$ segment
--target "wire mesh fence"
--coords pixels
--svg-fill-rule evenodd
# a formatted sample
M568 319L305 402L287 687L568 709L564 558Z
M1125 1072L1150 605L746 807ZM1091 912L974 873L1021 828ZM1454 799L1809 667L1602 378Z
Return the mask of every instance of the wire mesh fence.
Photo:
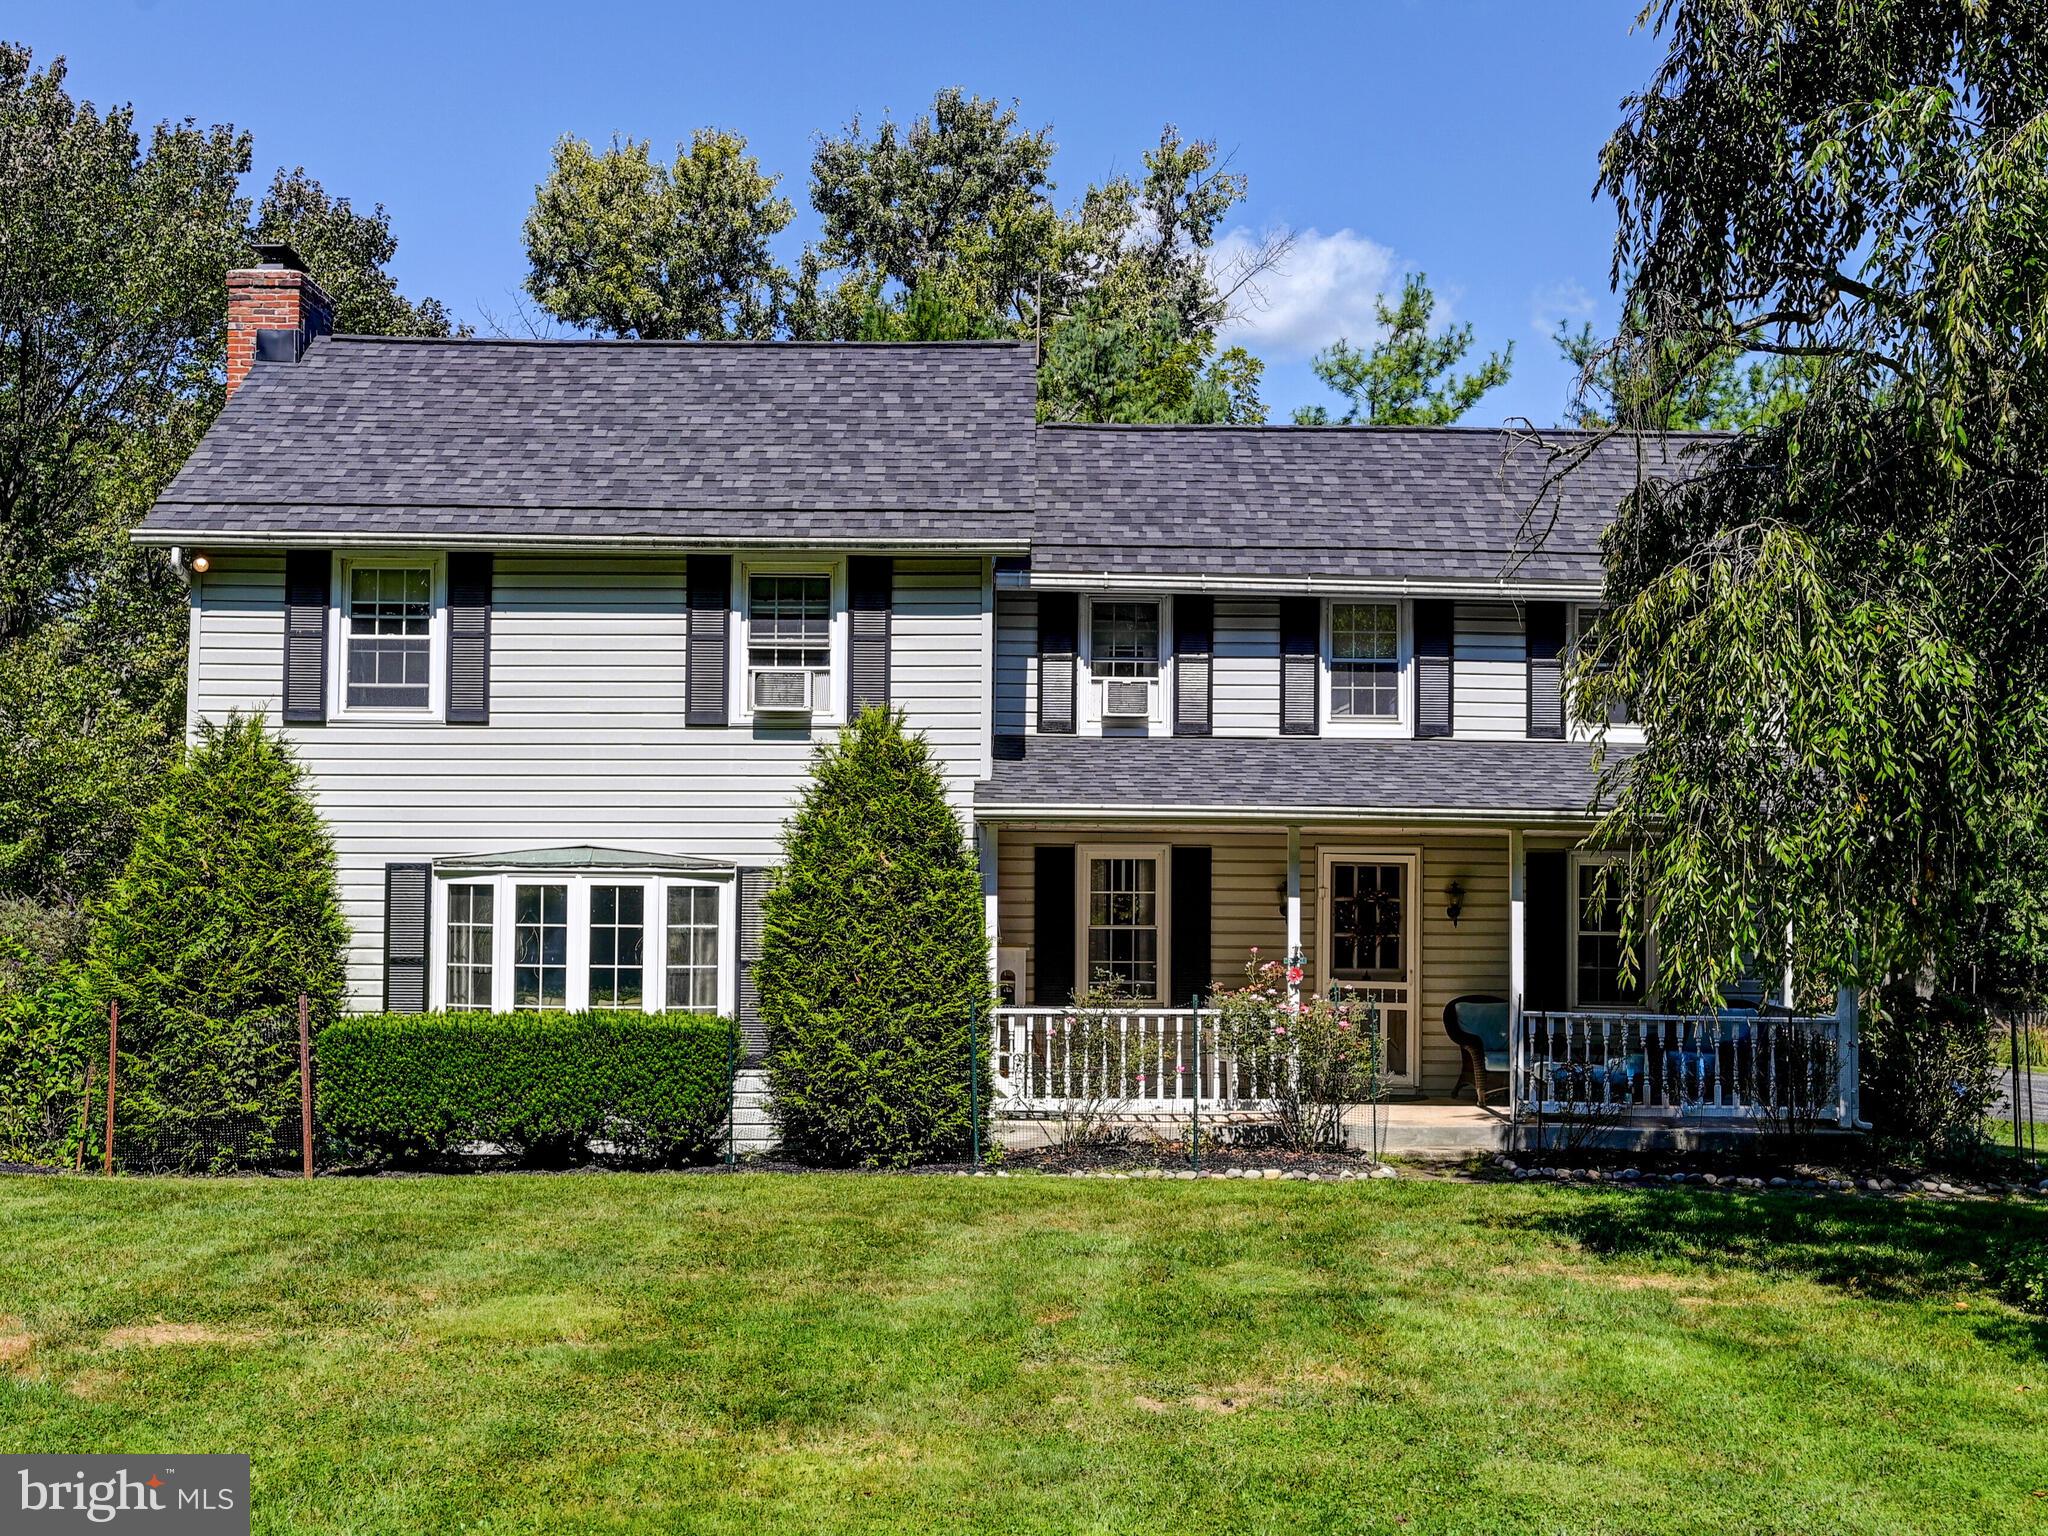
M1985 1130L1987 1141L2031 1162L2040 1158L2044 1141L2043 1118L2048 1115L2048 1012L2026 1012L2005 1017L1993 1042L1993 1060L1998 1079Z

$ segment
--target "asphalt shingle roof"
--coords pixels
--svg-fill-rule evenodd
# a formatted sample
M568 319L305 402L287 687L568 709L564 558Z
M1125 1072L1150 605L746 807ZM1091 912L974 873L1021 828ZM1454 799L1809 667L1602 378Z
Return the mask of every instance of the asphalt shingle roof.
M1358 578L1599 582L1599 537L1637 478L1636 447L1620 438L1603 445L1546 497L1549 450L1526 432L1467 428L1148 428L1052 426L1040 429L1034 573L1182 577ZM1658 474L1683 473L1685 439L1643 448ZM1545 433L1550 442L1571 441L1572 433Z
M1586 814L1597 789L1589 745L1579 743L1287 737L1244 738L1031 736L998 738L993 777L975 786L976 811L1128 809L1336 813L1433 812Z
M1028 343L971 343L918 346L432 341L339 337L318 341L299 364L258 364L143 525L143 534L376 532L433 535L857 538L973 537L1025 542L1035 498L1034 356Z

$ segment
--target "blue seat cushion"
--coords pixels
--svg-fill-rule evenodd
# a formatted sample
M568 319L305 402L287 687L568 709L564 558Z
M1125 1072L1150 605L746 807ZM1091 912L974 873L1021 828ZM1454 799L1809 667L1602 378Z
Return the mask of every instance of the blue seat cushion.
M1508 1055L1509 1005L1505 1002L1466 1002L1458 1005L1457 1016L1460 1026L1480 1040L1489 1067L1494 1066L1496 1055L1504 1066Z
M1483 1052L1484 1065L1490 1071L1506 1072L1510 1065L1510 1054L1504 1050L1499 1051L1487 1050Z

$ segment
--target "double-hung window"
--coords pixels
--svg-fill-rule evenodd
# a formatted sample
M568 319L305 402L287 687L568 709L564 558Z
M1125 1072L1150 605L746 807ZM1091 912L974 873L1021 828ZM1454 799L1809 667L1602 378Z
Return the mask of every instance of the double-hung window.
M1648 970L1647 945L1639 941L1632 975L1624 977L1623 955L1624 898L1622 873L1600 858L1578 857L1572 861L1573 899L1573 1005L1582 1008L1624 1008L1641 1006L1645 999L1644 973Z
M588 1006L594 1009L639 1009L643 1007L646 924L646 888L641 884L598 884L590 888Z
M1091 671L1096 678L1157 678L1161 666L1160 604L1156 601L1096 600L1091 603Z
M1598 628L1606 609L1598 605L1579 605L1574 607L1571 642L1574 652L1581 652L1599 644ZM1625 735L1634 729L1636 723L1631 701L1625 697L1609 700L1604 712L1607 726L1623 728ZM1603 674L1612 669L1605 664L1595 666Z
M432 692L435 567L429 562L414 564L351 563L346 566L343 601L344 703L346 709L426 713L432 706Z
M1165 913L1164 890L1164 850L1154 848L1097 847L1081 849L1077 860L1081 919L1079 935L1081 970L1088 991L1112 991L1141 1004L1160 1002L1167 974L1164 958Z
M568 887L563 884L520 884L515 887L514 907L512 1008L519 1009L561 1009L567 1006L568 960Z
M747 700L755 711L784 707L819 714L831 713L833 694L834 606L833 577L827 572L750 572L747 578ZM793 676L809 679L793 685L800 692L791 692Z
M452 884L448 889L446 1007L452 1011L489 1011L493 1005L495 973L495 886L487 883Z
M719 889L709 885L670 886L667 896L666 969L666 1005L670 1010L715 1013L717 1009L720 942Z
M1393 726L1401 719L1403 638L1400 605L1394 602L1334 601L1328 608L1329 638L1329 717L1334 724L1343 722Z

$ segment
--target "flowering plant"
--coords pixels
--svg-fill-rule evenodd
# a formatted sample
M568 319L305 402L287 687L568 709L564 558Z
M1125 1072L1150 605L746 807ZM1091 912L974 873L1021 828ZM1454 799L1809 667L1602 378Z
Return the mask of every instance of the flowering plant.
M1378 1012L1372 1002L1327 997L1299 991L1305 970L1297 957L1285 963L1261 959L1256 948L1247 964L1245 985L1216 993L1218 1043L1229 1062L1227 1092L1234 1097L1272 1101L1278 1108L1282 1140L1301 1150L1343 1147L1345 1114L1354 1105L1375 1101L1384 1089Z

